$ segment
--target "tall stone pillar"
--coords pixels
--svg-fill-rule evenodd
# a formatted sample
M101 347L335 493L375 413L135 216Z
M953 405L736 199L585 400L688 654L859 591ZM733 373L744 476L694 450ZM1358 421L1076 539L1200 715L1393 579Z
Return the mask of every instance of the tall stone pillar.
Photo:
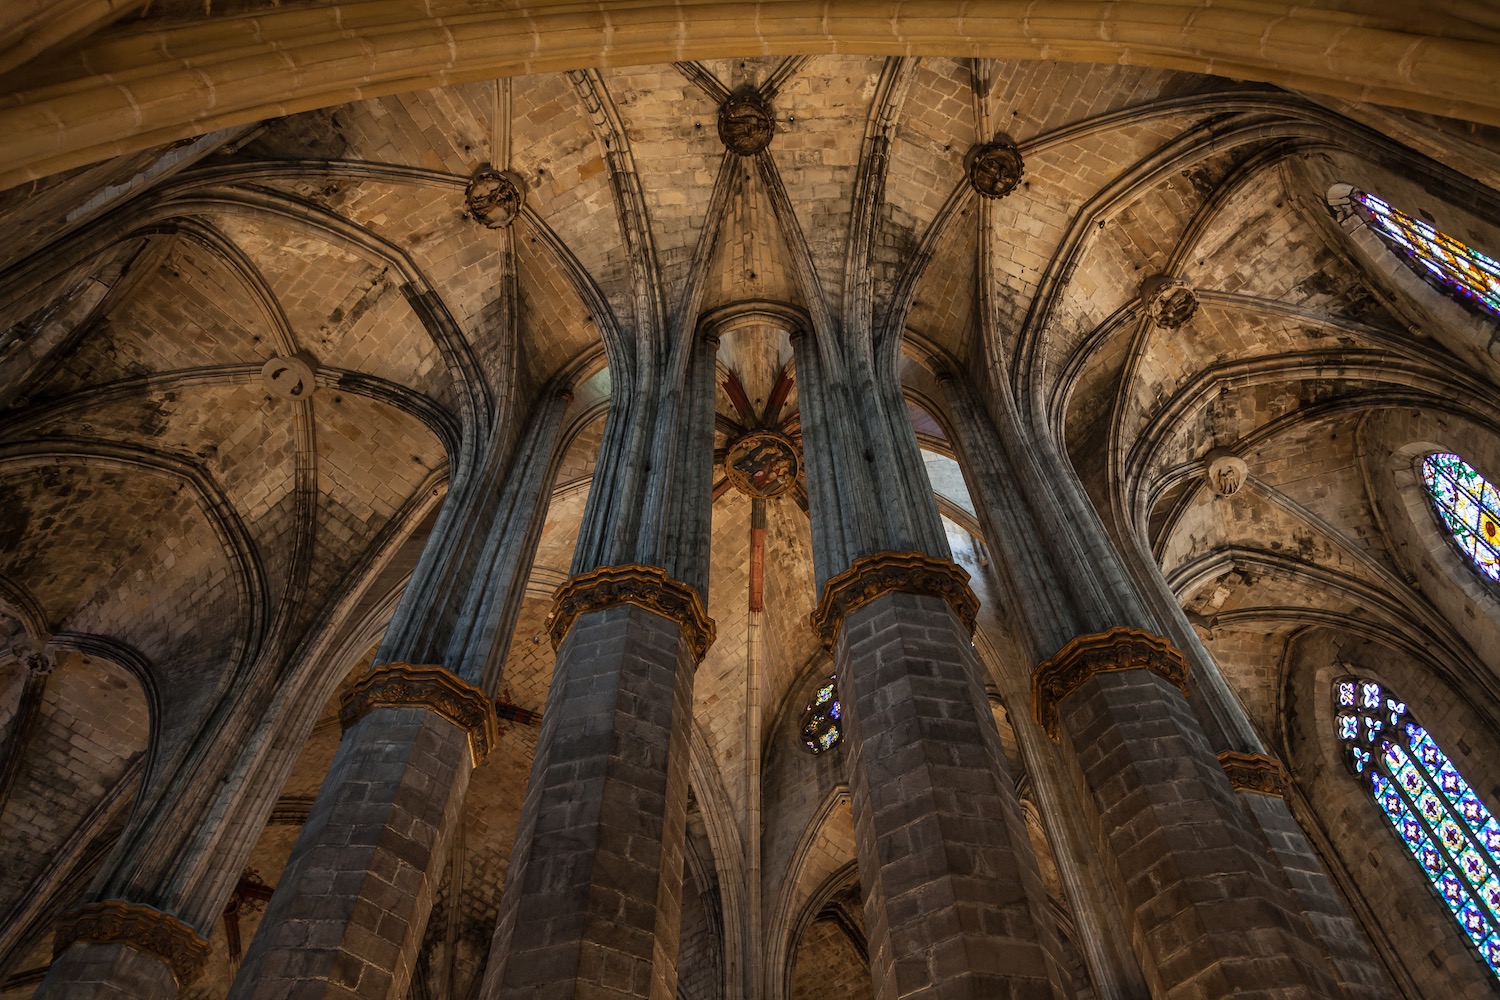
M297 997L347 1000L404 995L472 769L483 760L496 739L493 696L545 511L557 442L569 393L546 392L513 455L494 442L485 465L467 482L456 484L368 674L358 680L341 708L344 737L229 994L237 1000Z
M826 586L815 620L825 642L832 642L850 752L849 775L876 997L1048 998L1066 995L1057 965L1043 942L1052 936L1039 912L1045 897L970 638L978 605L963 571L951 562L917 553L880 553L860 559Z
M1150 952L1146 972L1155 994L1168 997L1222 997L1248 991L1286 997L1324 998L1338 994L1326 961L1308 941L1308 928L1291 899L1281 873L1255 833L1187 700L1188 670L1182 654L1162 638L1127 626L1075 638L1037 668L1033 682L1035 714L1049 734L1062 741L1078 764L1097 813L1098 829L1118 867L1130 916Z
M964 572L952 562L898 386L875 378L868 361L849 364L830 344L794 336L817 572L824 585L813 623L834 654L849 755L851 798L876 998L1049 998L1069 995L1045 895L971 641L977 604Z
M1363 1000L1396 996L1395 986L1374 953L1364 929L1356 922L1293 811L1291 784L1279 761L1270 756L1256 729L1218 669L1218 665L1191 624L1139 538L1123 538L1120 549L1142 583L1143 596L1152 605L1165 635L1182 651L1198 684L1199 702L1210 715L1222 749L1218 756L1238 794L1290 886L1295 903L1302 910L1315 940L1331 963L1343 996Z
M1376 957L1360 924L1353 918L1329 876L1321 860L1289 807L1290 781L1280 762L1265 753L1224 751L1217 756L1241 802L1254 819L1273 858L1285 874L1295 900L1302 909L1318 943L1331 962L1342 996L1357 1000L1392 1000L1398 993Z
M557 659L480 994L485 999L580 1000L596 998L674 1000L685 847L693 676L716 633L705 609L711 490L715 340L695 337L679 373L644 372L642 385L619 388L574 559L574 575L557 593L550 629ZM643 459L647 440L656 451Z
M1279 996L1323 997L1340 995L1333 964L1315 944L1310 922L1228 779L1190 702L1188 660L1161 632L1148 599L1074 476L1059 462L1051 475L1044 475L1036 457L1048 448L1027 435L1006 391L1000 391L992 413L979 405L968 386L953 376L944 384L965 459L980 488L976 492L1013 602L1019 635L1042 661L1033 676L1033 708L1038 720L1076 766L1092 805L1090 824L1105 849L1132 936L1141 945L1140 964L1154 996L1220 997L1251 989Z
M166 1000L196 980L209 953L209 943L183 922L153 907L116 900L88 904L63 916L54 938L54 962L36 995L67 1000Z
M574 577L559 594L551 633L559 655L521 818L482 996L488 997L566 998L607 997L674 998L687 796L687 761L693 673L715 634L698 593L654 566L608 567Z

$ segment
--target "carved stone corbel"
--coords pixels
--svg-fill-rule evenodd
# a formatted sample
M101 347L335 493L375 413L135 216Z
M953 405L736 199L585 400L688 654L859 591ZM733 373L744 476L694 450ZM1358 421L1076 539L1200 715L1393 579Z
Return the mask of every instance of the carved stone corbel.
M1057 739L1058 707L1065 698L1098 673L1145 669L1153 671L1188 694L1189 671L1185 658L1168 640L1145 631L1122 626L1095 633L1077 636L1037 667L1032 678L1033 716L1053 740Z
M57 925L53 947L55 957L77 941L105 944L122 944L163 961L171 968L179 989L184 989L199 977L210 951L209 943L184 922L152 907L119 900L107 900L88 904L64 914Z
M946 601L969 634L974 632L979 603L968 583L969 574L953 562L918 552L883 551L856 559L849 568L826 582L820 602L810 617L812 626L825 648L831 649L847 616L860 607L888 593L898 592L935 596Z
M630 604L677 622L694 653L695 661L701 662L716 636L716 624L707 614L701 597L696 589L670 577L661 568L639 564L626 564L618 566L606 566L572 577L557 591L548 627L554 650L558 649L579 616L622 604Z
M1285 798L1290 786L1289 777L1282 764L1275 758L1264 754L1233 751L1225 751L1216 755L1233 788L1238 791L1246 791Z
M377 666L358 680L342 701L339 718L345 732L374 708L421 706L437 713L467 733L472 763L476 767L481 764L496 743L498 732L493 700L479 688L462 680L441 666L394 662Z

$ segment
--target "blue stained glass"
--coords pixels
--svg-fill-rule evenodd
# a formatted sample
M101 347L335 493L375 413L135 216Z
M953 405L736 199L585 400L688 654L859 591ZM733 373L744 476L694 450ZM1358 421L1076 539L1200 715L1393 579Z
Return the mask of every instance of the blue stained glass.
M1431 453L1422 460L1421 469L1424 484L1440 518L1453 539L1480 571L1492 580L1500 581L1500 493L1470 465L1454 453Z
M1412 264L1421 266L1421 272L1435 285L1467 306L1492 315L1500 315L1500 263L1485 254L1417 219L1407 215L1368 193L1356 191L1351 196L1354 203L1364 209L1364 215L1374 231Z
M837 698L836 680L832 678L818 689L811 704L804 711L801 729L804 745L815 754L823 752L831 748L841 740L842 732L839 723L841 716L841 705Z
M1368 785L1373 798L1493 974L1500 978L1500 851L1500 825L1430 735L1411 716L1408 706L1371 681L1348 678L1334 685L1336 707L1352 709L1357 685L1359 708L1385 711L1381 719L1340 713L1334 717L1339 739L1348 745L1351 771ZM1405 745L1396 738L1404 733Z

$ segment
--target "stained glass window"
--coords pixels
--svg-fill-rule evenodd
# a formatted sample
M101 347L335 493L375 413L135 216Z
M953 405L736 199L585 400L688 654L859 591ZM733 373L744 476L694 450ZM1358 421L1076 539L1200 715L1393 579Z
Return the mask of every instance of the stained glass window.
M1495 975L1500 978L1500 835L1500 825L1425 729L1414 718L1406 704L1379 683L1360 677L1346 677L1334 683L1335 727L1349 770L1366 788L1423 871L1465 935Z
M801 730L804 743L813 754L821 753L834 747L841 740L841 708L837 695L836 680L832 676L817 691L812 702L805 708Z
M1458 545L1487 577L1500 582L1500 492L1458 455L1450 453L1432 453L1423 460L1421 468L1424 483L1442 521Z
M1500 316L1500 262L1437 230L1424 221L1405 214L1373 195L1355 190L1350 196L1385 242L1404 256L1420 275L1460 301L1492 316Z

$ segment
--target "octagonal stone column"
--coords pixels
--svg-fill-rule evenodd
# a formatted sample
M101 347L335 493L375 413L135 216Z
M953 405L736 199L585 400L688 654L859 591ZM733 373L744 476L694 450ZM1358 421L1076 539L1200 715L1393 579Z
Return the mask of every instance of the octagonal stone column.
M1273 858L1285 874L1294 899L1304 913L1320 947L1330 961L1343 996L1356 1000L1387 1000L1398 994L1374 955L1364 931L1353 918L1332 883L1318 855L1291 811L1287 798L1290 791L1290 779L1280 762L1267 754L1224 751L1216 755L1232 787L1256 823Z
M481 993L482 997L566 1000L573 998L645 998L674 1000L688 788L688 744L694 672L715 635L699 592L655 567L634 564L601 568L575 576L558 591L550 630L558 656Z
M564 387L544 392L514 450L499 429L492 434L483 464L457 480L370 669L351 689L340 710L345 734L231 988L233 1000L281 1000L288 997L348 1000L402 996L406 991L472 770L482 762L497 738L493 698L547 506L561 423L572 394Z
M1038 723L1073 752L1095 809L1096 827L1124 888L1127 916L1147 952L1143 963L1154 996L1173 998L1225 997L1250 992L1265 996L1323 998L1340 995L1325 958L1311 941L1281 871L1254 832L1187 699L1188 669L1182 654L1164 639L1135 628L1119 627L1075 638L1037 668L1033 680L1033 707Z
M828 581L813 622L833 650L850 753L852 803L876 998L986 999L1067 997L1042 887L971 640L978 605L963 570L950 561L912 552L882 552L856 560L850 569Z
M70 1000L166 1000L196 981L209 954L209 943L176 917L150 906L119 900L108 900L87 904L62 916L54 941L54 961L36 995Z

